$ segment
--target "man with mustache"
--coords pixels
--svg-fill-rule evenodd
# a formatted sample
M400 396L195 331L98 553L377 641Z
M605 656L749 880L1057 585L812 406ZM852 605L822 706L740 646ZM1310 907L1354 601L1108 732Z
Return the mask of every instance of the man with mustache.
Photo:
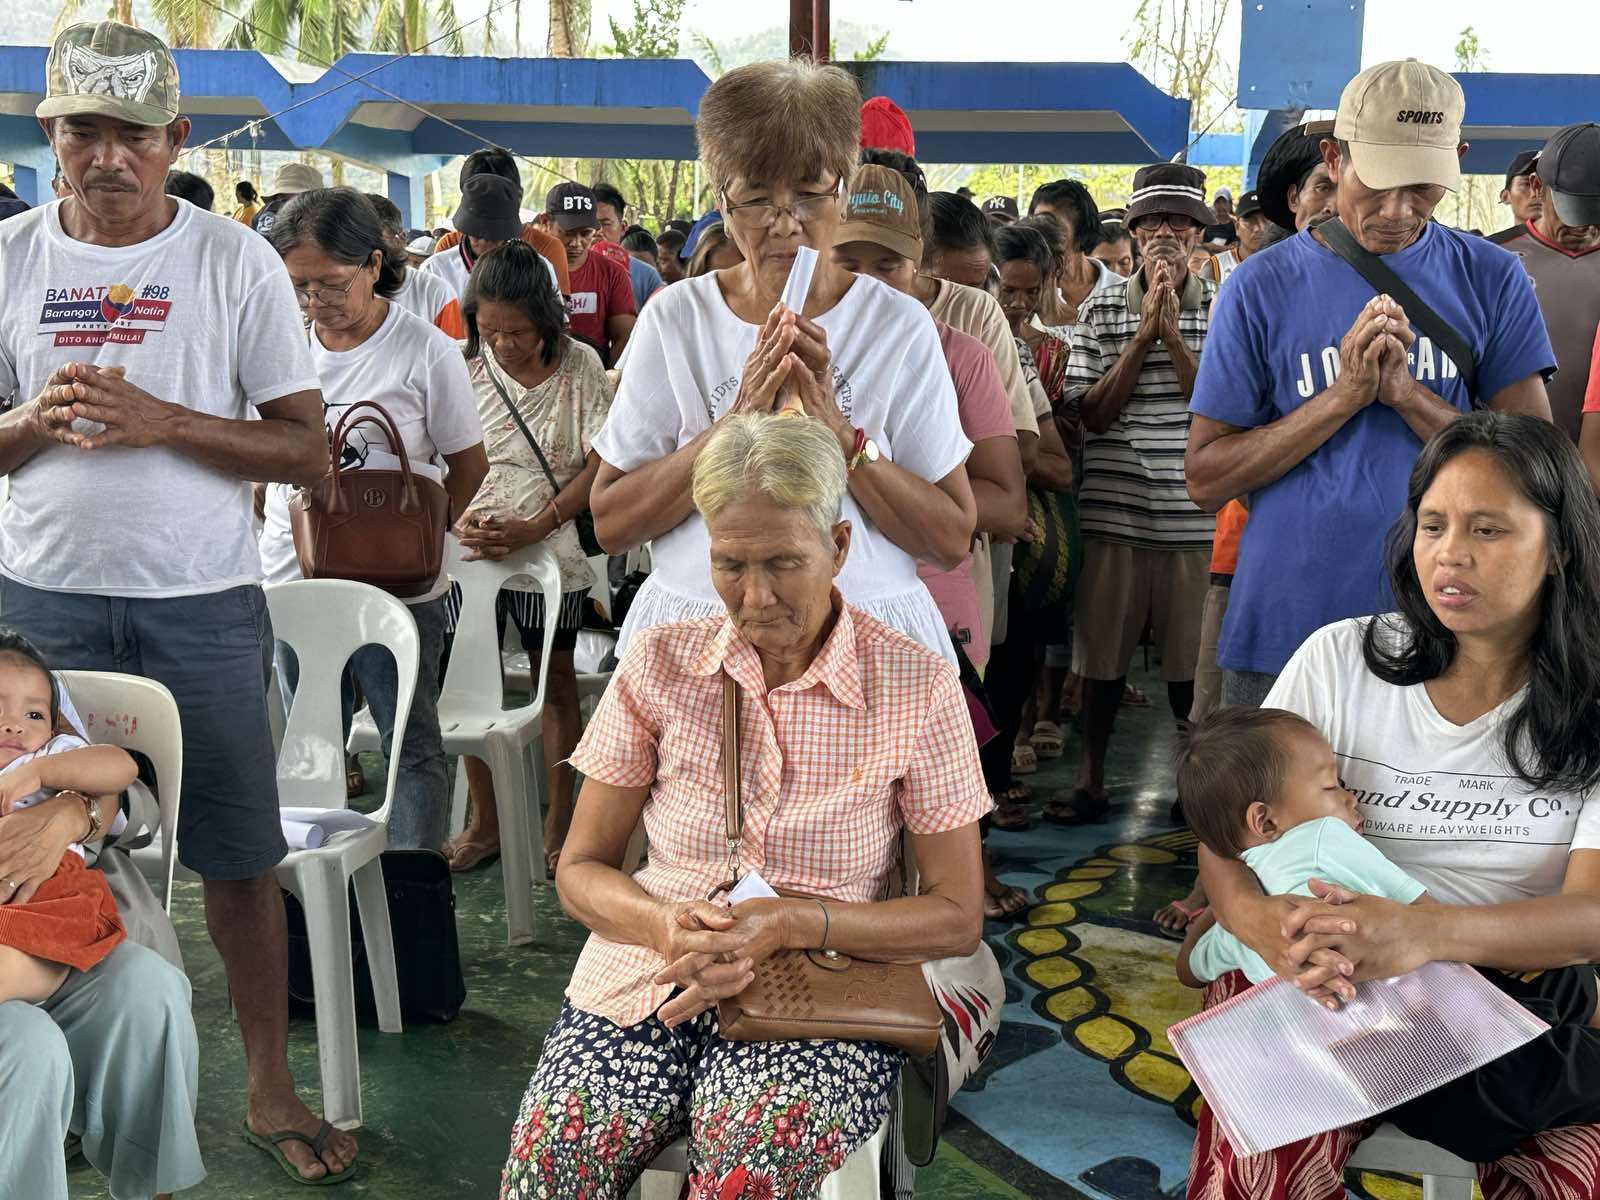
M1076 790L1045 805L1044 816L1068 824L1102 820L1107 806L1103 767L1132 656L1147 622L1153 626L1174 719L1181 721L1189 714L1215 519L1188 499L1181 466L1189 421L1188 406L1207 336L1208 310L1217 286L1188 271L1188 260L1215 214L1204 204L1205 174L1188 165L1161 163L1137 171L1127 219L1144 263L1131 279L1117 281L1088 296L1066 370L1066 402L1080 406L1085 436L1079 509L1086 550L1075 602L1073 669L1084 680L1083 721L1086 749Z
M268 241L237 222L167 197L163 186L189 135L173 56L153 33L109 21L68 27L51 48L38 118L62 169L68 195L0 225L0 395L13 405L0 419L0 471L10 475L10 499L0 511L0 608L7 626L27 637L56 668L132 672L161 682L180 709L184 758L177 858L202 878L207 926L221 958L249 1066L247 1111L232 1115L307 1182L337 1178L354 1164L356 1141L319 1120L298 1097L287 1061L287 942L285 908L273 869L285 855L265 698L273 643L252 521L251 482L315 483L329 468L319 383L289 279ZM29 1198L66 1200L61 1146L69 1123L117 1196L140 1197L192 1188L205 1175L193 1134L197 1056L186 979L154 953L129 941L52 996L44 1026L14 1005L0 1006L0 1180L22 1180ZM40 878L26 851L35 846L55 855L113 825L116 797L90 804L63 796L0 818L0 905L29 897Z
M1220 295L1194 394L1185 468L1190 496L1207 511L1248 495L1250 507L1219 647L1223 703L1259 705L1289 657L1309 633L1332 621L1382 610L1380 558L1384 535L1405 501L1408 474L1425 438L1474 406L1550 416L1544 381L1556 364L1531 285L1519 265L1483 239L1455 232L1429 219L1446 191L1459 188L1463 94L1453 77L1410 59L1376 65L1358 75L1344 89L1332 134L1319 142L1338 217L1363 248L1377 256L1466 341L1474 359L1478 394L1469 395L1459 366L1417 328L1394 298L1380 294L1331 249L1317 224L1239 266Z
M1539 154L1528 182L1530 193L1540 204L1539 214L1492 240L1520 258L1532 281L1560 368L1548 388L1553 418L1576 442L1579 438L1591 354L1600 317L1600 125L1589 122L1569 125L1553 134ZM1590 457L1600 446L1590 445Z

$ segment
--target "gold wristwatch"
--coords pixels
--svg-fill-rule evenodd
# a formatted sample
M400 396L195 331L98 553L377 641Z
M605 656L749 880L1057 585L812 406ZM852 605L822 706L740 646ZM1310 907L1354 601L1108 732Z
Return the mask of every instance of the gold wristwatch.
M97 803L89 796L75 789L62 789L56 795L61 796L71 796L82 802L90 824L86 834L78 840L85 844L99 841L104 837L105 826Z

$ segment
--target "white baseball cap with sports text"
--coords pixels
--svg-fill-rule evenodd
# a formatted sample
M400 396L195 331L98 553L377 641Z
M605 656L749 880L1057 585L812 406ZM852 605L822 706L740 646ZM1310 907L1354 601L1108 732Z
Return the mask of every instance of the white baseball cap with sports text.
M1465 104L1461 87L1450 74L1414 59L1377 64L1361 72L1344 87L1333 129L1334 137L1346 143L1359 181L1375 191L1422 185L1440 186L1456 192L1461 184L1459 149Z

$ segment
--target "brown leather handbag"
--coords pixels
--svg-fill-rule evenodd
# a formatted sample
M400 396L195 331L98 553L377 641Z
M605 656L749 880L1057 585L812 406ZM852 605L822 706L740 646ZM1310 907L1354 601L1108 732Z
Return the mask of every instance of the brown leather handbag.
M941 1014L919 965L867 962L830 950L782 950L754 967L754 979L741 993L717 1003L721 1036L732 1041L778 1041L820 1039L876 1041L893 1045L918 1058L929 1055L939 1045ZM737 852L742 833L742 803L739 754L739 688L731 676L724 674L724 790L730 857L737 877ZM797 892L782 892L785 897L816 899Z
M439 482L415 476L395 424L383 407L373 401L361 401L346 408L333 434L331 471L310 488L301 490L288 502L291 529L302 576L307 579L344 579L370 584L401 598L424 595L434 586L442 568L445 535L449 521L449 495ZM340 460L347 435L357 427L370 424L380 429L399 462L399 469L341 470Z

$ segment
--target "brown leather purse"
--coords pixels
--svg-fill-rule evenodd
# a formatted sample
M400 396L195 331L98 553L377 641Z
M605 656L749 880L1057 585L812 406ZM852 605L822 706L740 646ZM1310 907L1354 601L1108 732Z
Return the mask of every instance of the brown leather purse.
M346 408L333 434L331 471L310 488L301 490L288 502L290 525L302 576L307 579L344 579L370 584L401 598L424 595L435 585L443 564L444 538L449 524L449 495L439 482L415 476L395 424L383 407L373 401L361 401ZM342 470L340 462L346 437L355 427L376 425L399 461L399 469Z
M717 1003L721 1036L732 1041L778 1041L820 1039L876 1041L893 1045L918 1058L929 1055L938 1046L942 1016L919 965L867 962L830 950L782 950L754 967L754 979L741 993ZM729 850L736 877L738 848L742 834L742 798L739 747L739 688L731 676L724 674L724 789ZM822 899L796 892L781 892L789 898Z

